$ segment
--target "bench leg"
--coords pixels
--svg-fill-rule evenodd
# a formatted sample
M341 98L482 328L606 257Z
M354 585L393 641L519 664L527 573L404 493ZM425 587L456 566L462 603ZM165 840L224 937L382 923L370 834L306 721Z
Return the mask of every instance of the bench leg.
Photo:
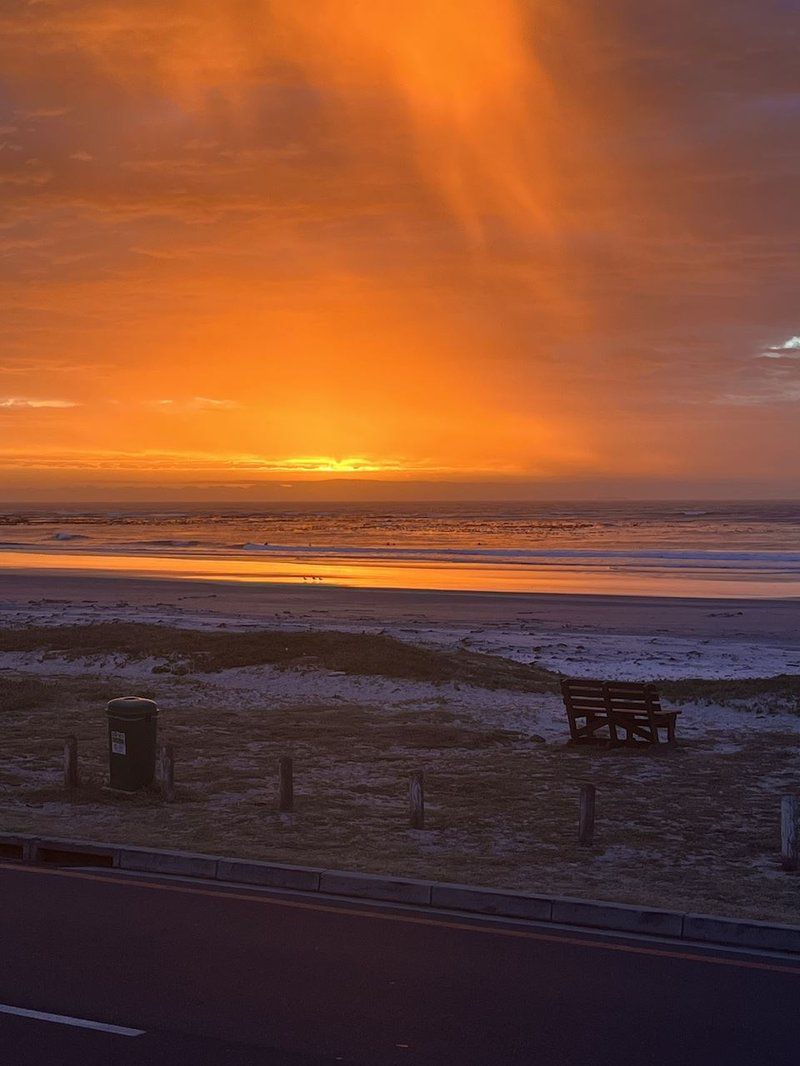
M568 710L568 719L571 739L574 741L578 740L580 735L580 731L578 727L575 715Z

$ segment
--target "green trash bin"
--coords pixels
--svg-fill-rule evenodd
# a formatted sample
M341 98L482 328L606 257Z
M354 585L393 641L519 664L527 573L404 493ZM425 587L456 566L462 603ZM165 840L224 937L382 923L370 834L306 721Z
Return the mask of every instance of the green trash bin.
M110 781L111 788L127 791L135 791L153 783L155 772L158 706L153 700L132 696L111 700L107 705Z

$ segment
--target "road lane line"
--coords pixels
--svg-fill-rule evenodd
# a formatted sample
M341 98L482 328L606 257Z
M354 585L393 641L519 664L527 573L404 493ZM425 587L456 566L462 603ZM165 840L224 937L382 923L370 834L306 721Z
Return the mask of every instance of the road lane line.
M241 901L255 904L359 918L430 927L573 946L629 954L641 955L770 972L800 977L800 968L768 963L698 954L691 951L643 947L519 929L510 929L478 924L481 916L474 915L475 924L408 914L397 914L292 900L226 891L188 887L184 885L138 880L122 880L116 877L59 869L44 869L5 862L0 868L34 875L63 877L131 888L138 887L151 890L185 894L217 899ZM599 934L614 935L612 930L591 930ZM721 946L709 944L707 950L711 951ZM375 901L363 900L366 905ZM737 950L730 946L722 946L732 950Z
M5 1004L0 1004L0 1014L11 1015L38 1021L48 1022L104 1032L125 1037L137 1037L145 1034L144 1030L130 1028L62 1015L23 1008Z

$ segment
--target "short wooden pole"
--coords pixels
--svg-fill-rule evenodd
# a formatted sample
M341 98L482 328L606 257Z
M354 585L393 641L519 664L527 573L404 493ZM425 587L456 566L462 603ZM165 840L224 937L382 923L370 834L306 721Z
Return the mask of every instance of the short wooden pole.
M595 817L596 795L596 787L591 784L583 784L580 789L579 816L579 830L578 835L579 843L587 845L593 843Z
M293 761L291 757L282 757L279 762L279 787L278 804L280 813L291 813L294 809L293 776Z
M64 766L64 786L68 789L74 789L79 786L78 765L78 754L77 739L73 734L66 739L64 746L63 758Z
M163 799L167 802L173 802L175 795L174 770L175 755L173 745L166 744L160 747L160 783Z
M781 800L781 865L786 872L798 870L798 854L800 850L799 824L800 820L800 800L794 796L784 796Z
M409 824L412 829L425 829L425 821L424 778L422 773L416 773L411 776L409 790Z

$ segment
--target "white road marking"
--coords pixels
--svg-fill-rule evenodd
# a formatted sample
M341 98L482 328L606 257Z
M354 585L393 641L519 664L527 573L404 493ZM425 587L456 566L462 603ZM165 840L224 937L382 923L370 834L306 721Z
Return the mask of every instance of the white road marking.
M105 1032L126 1037L136 1037L144 1034L144 1030L124 1027L83 1019L51 1013L27 1009L10 1005L0 1004L0 1014L7 1014L35 1020L49 1022Z

